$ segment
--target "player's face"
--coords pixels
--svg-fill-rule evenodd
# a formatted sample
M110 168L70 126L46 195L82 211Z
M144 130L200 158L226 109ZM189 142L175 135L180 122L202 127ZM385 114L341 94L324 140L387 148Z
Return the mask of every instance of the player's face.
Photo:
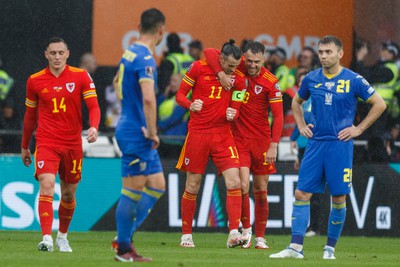
M49 67L52 69L57 70L63 69L69 56L69 51L67 47L63 42L58 42L60 43L51 43L48 47L45 52L45 56L49 63Z
M259 74L264 63L265 58L263 54L261 53L253 54L250 49L244 53L245 63L245 65L248 75L254 77L252 76L256 76Z
M221 54L220 59L221 66L225 73L229 75L233 73L236 69L240 63L240 59L238 60L237 60L232 56L225 57L222 55Z
M318 51L320 62L323 68L326 69L331 69L337 66L339 66L340 62L340 60L343 56L343 50L338 48L334 43L331 43L327 44L319 44L319 48Z

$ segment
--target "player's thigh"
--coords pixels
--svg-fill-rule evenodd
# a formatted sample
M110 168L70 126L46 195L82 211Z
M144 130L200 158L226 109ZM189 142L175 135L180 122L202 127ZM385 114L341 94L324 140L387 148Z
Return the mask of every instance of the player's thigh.
M250 139L248 142L248 147L250 148L251 164L251 171L253 174L260 175L267 175L271 174L276 173L276 170L275 163L266 161L266 155L270 145L270 140L269 138L264 140L254 139Z
M226 170L231 168L235 168L239 169L240 167L239 157L235 142L233 137L231 133L226 133L222 134L214 134L212 138L211 156L212 160L217 168L219 174Z
M243 167L247 167L249 170L251 166L251 160L249 146L247 142L248 142L248 138L244 138L240 136L234 136L234 139L236 147L238 152L241 169Z
M345 195L351 192L350 191L352 180L352 173L353 151L353 143L350 141L346 142L340 141L333 141L334 143L328 149L325 159L325 168L326 180L329 190L330 194L334 196Z
M188 134L179 159L176 167L183 171L188 171L193 173L204 174L207 163L210 155L210 151L212 146L212 134L206 134L194 132L187 133Z
M60 164L61 158L57 148L55 148L47 146L38 145L35 152L34 156L35 166L35 173L34 175L37 180L39 176L47 173L51 174L55 176L58 172Z
M159 172L154 174L148 175L146 183L146 187L162 190L165 190L165 178L163 172Z
M324 159L326 152L323 145L321 141L309 140L307 144L306 150L300 166L297 189L298 189L304 192L313 193L323 193L325 188L324 163Z
M81 147L77 148L71 149L64 149L60 152L62 156L62 161L61 159L59 171L60 179L61 180L67 183L75 184L80 181L82 176L83 158L83 152Z

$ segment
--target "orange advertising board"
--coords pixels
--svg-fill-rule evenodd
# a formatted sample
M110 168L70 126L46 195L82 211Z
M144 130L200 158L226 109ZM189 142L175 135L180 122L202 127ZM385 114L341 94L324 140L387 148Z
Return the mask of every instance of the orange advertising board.
M146 9L154 7L162 11L166 17L166 31L179 33L182 41L182 46L187 52L187 46L191 40L198 39L202 41L204 47L213 47L220 48L222 44L233 37L239 46L242 39L252 39L263 42L268 50L278 46L286 49L288 60L287 65L292 66L296 64L296 58L302 47L311 46L316 49L318 40L323 36L329 34L338 36L344 42L345 56L342 63L347 67L351 59L353 22L353 0L343 0L333 2L329 0L250 0L246 1L238 0L200 0L196 1L178 0L154 0L150 1L128 0L94 0L93 29L93 45L92 50L97 59L99 65L108 66L116 66L125 48L137 39L140 14ZM155 54L157 58L161 57L166 48L165 36L163 42L158 46Z

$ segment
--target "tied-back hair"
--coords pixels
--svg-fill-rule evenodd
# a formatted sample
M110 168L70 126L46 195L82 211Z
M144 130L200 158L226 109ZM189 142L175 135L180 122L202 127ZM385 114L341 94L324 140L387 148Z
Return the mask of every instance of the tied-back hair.
M260 54L258 53L264 54L265 50L265 46L261 43L257 41L249 40L246 44L244 48L244 53L250 50L253 54Z
M343 48L343 44L341 40L337 37L332 35L327 35L323 37L322 37L318 43L319 44L328 44L332 43L336 46L337 46L339 50L342 50Z
M141 14L140 27L140 32L143 33L151 33L149 34L155 33L160 25L165 25L165 17L163 13L159 10L155 8L151 8L151 9L146 10Z
M224 43L221 50L221 54L225 57L227 57L231 56L237 60L241 60L240 59L242 55L240 47L235 44L235 40L234 39L230 39L229 42Z
M50 44L55 43L64 43L68 51L68 45L63 38L59 37L51 37L48 42L47 47L46 45L46 49L48 48Z

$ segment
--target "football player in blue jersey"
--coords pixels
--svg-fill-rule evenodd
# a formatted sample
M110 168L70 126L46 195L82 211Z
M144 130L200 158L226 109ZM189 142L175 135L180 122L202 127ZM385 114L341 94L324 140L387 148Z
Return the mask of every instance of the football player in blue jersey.
M116 211L118 249L114 259L121 262L144 261L151 261L151 258L146 258L138 255L131 241L134 232L147 216L149 212L165 191L165 180L159 155L156 149L160 142L157 132L156 119L157 120L155 86L157 82L156 64L153 54L157 45L161 42L165 29L165 16L158 10L153 8L142 12L139 28L140 35L137 41L126 49L120 61L117 82L122 108L120 120L116 128L115 136L122 154L121 162L122 172L122 187L120 199Z
M346 194L350 193L352 178L353 144L352 139L360 135L384 112L386 105L381 97L362 76L340 65L340 60L344 54L342 41L337 37L329 35L322 38L318 44L319 59L322 67L309 73L304 79L300 88L293 100L292 107L297 125L301 134L309 139L300 169L292 215L292 237L290 245L279 253L271 254L269 258L304 258L303 252L303 242L310 216L310 199L313 193L323 193L327 184L332 200L328 226L327 242L323 252L323 259L335 259L334 250L343 228L346 214ZM365 119L357 126L353 125L358 98L372 105L371 109ZM306 125L301 104L311 97L312 109L312 123Z

